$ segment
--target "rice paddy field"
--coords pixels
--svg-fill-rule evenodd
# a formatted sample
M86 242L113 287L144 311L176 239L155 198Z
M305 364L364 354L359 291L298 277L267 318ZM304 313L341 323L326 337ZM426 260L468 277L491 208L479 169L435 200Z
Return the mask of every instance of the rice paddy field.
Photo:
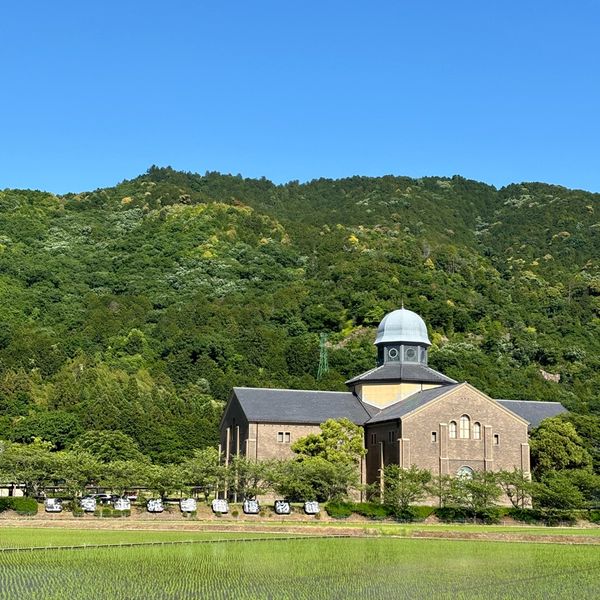
M60 546L78 544L187 542L180 545L119 546L67 549L0 551L0 599L165 599L194 598L275 599L432 598L564 598L575 599L598 598L600 594L600 545L582 545L410 539L383 537L277 539L269 534L240 534L145 531L91 531L24 529L0 529L0 545L6 547Z

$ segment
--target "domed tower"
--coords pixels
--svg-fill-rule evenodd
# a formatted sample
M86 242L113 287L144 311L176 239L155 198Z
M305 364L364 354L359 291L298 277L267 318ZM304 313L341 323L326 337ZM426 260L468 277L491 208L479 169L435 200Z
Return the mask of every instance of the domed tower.
M431 345L425 323L419 315L409 310L402 308L386 315L379 325L375 344L378 349L378 356L377 361L378 367L387 363L419 363L427 366L427 350Z
M419 315L402 307L386 315L379 325L375 342L378 349L377 366L370 370L346 382L350 389L362 402L382 409L401 401L417 392L457 382L427 366L428 349L431 345L425 323Z

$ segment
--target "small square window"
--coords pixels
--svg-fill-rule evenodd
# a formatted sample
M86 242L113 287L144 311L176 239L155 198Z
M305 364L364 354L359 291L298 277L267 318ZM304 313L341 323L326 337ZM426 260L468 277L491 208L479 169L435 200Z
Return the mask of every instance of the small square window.
M279 443L283 443L284 439L284 432L278 432L277 435L277 442Z
M433 431L432 433L431 431L431 441L432 443L436 443L437 441L437 432Z
M494 434L493 438L494 440L494 445L499 445L499 434Z
M289 432L285 432L284 437L285 444L286 443L290 443L291 441L291 433Z

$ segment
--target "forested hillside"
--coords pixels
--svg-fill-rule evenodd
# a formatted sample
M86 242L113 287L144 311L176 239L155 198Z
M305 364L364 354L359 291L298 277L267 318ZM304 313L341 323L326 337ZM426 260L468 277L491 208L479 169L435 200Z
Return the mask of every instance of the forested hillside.
M513 185L500 189L461 178L358 177L281 185L214 173L202 176L153 167L146 174L111 188L62 196L37 191L3 190L0 195L0 438L23 442L39 436L63 449L87 430L118 429L135 439L141 451L157 461L179 460L193 448L214 444L223 403L234 385L344 389L344 380L375 365L374 329L385 313L403 304L421 315L429 325L433 343L429 364L456 379L466 380L496 398L556 400L579 414L600 415L600 195L537 183ZM329 374L317 381L320 333L328 334ZM581 418L580 428L591 444L593 419Z

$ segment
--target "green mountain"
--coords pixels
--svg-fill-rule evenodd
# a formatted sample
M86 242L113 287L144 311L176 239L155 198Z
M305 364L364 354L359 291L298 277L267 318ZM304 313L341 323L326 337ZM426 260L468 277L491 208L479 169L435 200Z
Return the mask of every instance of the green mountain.
M422 315L432 330L431 365L456 379L467 380L494 397L561 401L574 412L600 415L600 195L537 183L511 185L501 189L461 178L357 177L281 185L215 173L200 175L153 167L142 176L110 188L61 196L29 190L3 190L0 200L0 438L29 441L34 435L66 447L86 429L120 429L156 460L171 460L215 441L222 406L233 385L344 389L344 380L374 365L374 329L384 314L402 304ZM319 334L327 333L330 371L318 381Z

